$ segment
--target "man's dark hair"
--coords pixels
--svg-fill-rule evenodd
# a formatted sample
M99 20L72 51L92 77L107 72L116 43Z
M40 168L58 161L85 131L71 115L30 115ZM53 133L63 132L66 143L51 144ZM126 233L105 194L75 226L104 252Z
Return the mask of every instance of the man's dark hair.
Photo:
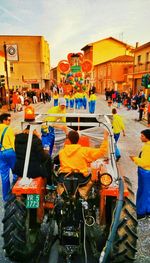
M2 113L0 116L0 123L3 123L3 121L9 119L7 118L12 116L11 115L10 113Z
M28 104L29 106L31 102L30 101L27 97L24 101L24 103L27 102Z
M116 108L113 108L112 110L112 114L116 114L117 112Z
M149 141L150 139L150 129L146 129L142 131L141 130L141 134L143 134Z
M68 139L70 140L71 144L77 144L79 140L79 135L77 131L72 130L72 132L71 130L68 134Z

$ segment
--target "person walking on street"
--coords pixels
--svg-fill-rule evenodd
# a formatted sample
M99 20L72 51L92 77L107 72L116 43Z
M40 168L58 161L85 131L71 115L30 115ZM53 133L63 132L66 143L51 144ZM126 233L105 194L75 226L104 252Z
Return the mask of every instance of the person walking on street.
M123 132L123 136L125 136L125 127L122 117L118 114L117 113L117 112L116 108L113 108L112 111L113 116L112 125L114 137L115 143L115 153L116 161L118 162L121 157L120 149L119 149L117 144L120 136L121 131Z
M53 93L54 106L58 106L59 95L57 91Z
M94 113L95 112L96 104L96 98L97 100L96 94L91 91L89 98L89 113Z
M0 172L2 183L2 190L3 200L6 201L8 200L10 189L10 169L12 170L14 167L16 159L16 155L14 149L14 142L15 138L14 133L11 127L9 127L11 119L11 114L7 113L2 113L0 116L0 143L1 147L0 152ZM17 177L14 173L13 175L13 182L15 182L17 178Z
M18 100L18 95L19 97L18 92L15 91L13 92L12 101L14 109L14 112L17 112Z
M142 120L145 107L146 103L144 96L141 100L141 102L139 106L139 117L138 121L141 121Z
M139 157L135 156L130 156L131 160L138 166L138 186L136 198L136 203L137 219L141 219L147 217L145 216L149 216L150 218L150 129L146 129L142 131L141 132L141 140L144 144L141 152L139 155Z

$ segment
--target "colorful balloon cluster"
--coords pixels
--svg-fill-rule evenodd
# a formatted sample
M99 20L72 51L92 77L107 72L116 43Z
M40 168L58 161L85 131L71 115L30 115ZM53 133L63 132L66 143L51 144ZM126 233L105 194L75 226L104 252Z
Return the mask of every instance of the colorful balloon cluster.
M78 87L80 88L84 82L84 80L81 72L73 73L72 74L71 72L67 74L66 77L66 83L73 85L76 90Z
M67 60L61 60L58 64L58 70L62 73L66 75L65 79L65 83L68 84L72 85L75 89L79 90L86 90L86 87L82 85L84 85L83 73L84 74L85 74L92 71L93 66L92 65L92 61L88 59L85 59L83 53L79 52L77 53L69 53L67 57ZM78 72L75 72L76 71Z

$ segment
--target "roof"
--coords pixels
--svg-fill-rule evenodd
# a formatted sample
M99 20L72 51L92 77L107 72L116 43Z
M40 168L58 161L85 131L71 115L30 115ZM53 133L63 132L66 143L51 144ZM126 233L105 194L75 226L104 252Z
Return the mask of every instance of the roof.
M86 50L88 48L94 46L92 45L102 41L107 40L112 40L117 42L123 45L132 49L134 49L134 47L130 45L128 45L128 44L113 37L107 37L109 38L105 38L92 43L90 43L83 47L81 50Z
M26 37L45 37L41 35L17 35L13 34L15 35L0 35L0 38L5 38L6 37L11 38L15 37L19 38Z
M97 65L104 64L109 62L113 62L128 63L133 63L134 59L134 57L132 56L126 55L123 55L116 57L109 60L103 62Z
M144 44L136 48L135 48L134 52L135 52L148 47L150 46L150 42L148 42Z
M119 56L114 58L108 61L113 62L133 62L134 61L134 57L133 56L125 55L121 55L123 56Z

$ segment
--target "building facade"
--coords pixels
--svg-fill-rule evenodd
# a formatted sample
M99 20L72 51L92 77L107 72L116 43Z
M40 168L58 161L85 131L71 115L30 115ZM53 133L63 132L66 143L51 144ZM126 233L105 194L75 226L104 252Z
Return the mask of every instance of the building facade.
M122 91L129 92L132 88L132 79L133 75L128 73L133 71L133 63L134 59L133 56L123 55L125 56L119 56L110 60L95 66L95 72L96 86L99 93L104 93L106 88L110 90L115 89L113 90L117 90L120 92L124 92Z
M134 93L137 93L142 87L143 91L145 88L141 86L142 76L146 74L150 74L150 42L149 42L140 46L139 47L137 42L137 46L134 51L134 63L133 80L133 87Z
M92 59L93 65L94 66L93 71L90 76L89 79L91 82L91 84L96 86L96 90L100 93L104 93L105 88L116 88L117 90L118 85L118 83L120 88L121 84L121 81L124 85L129 85L129 83L126 84L125 79L126 64L132 64L132 62L127 60L127 61L124 60L125 58L133 56L133 52L134 48L132 46L125 43L112 37L109 37L87 45L81 49L84 53L85 58L90 59L88 58ZM122 56L125 56L122 62L123 62L121 67L121 61L113 61L113 59L117 58ZM122 76L119 75L122 74Z
M6 46L7 59L10 63L10 69L9 67L10 72L9 81L8 85L10 90L27 90L36 88L37 89L48 89L50 84L50 54L49 45L43 36L30 36L0 35L0 50L4 52L4 42Z

